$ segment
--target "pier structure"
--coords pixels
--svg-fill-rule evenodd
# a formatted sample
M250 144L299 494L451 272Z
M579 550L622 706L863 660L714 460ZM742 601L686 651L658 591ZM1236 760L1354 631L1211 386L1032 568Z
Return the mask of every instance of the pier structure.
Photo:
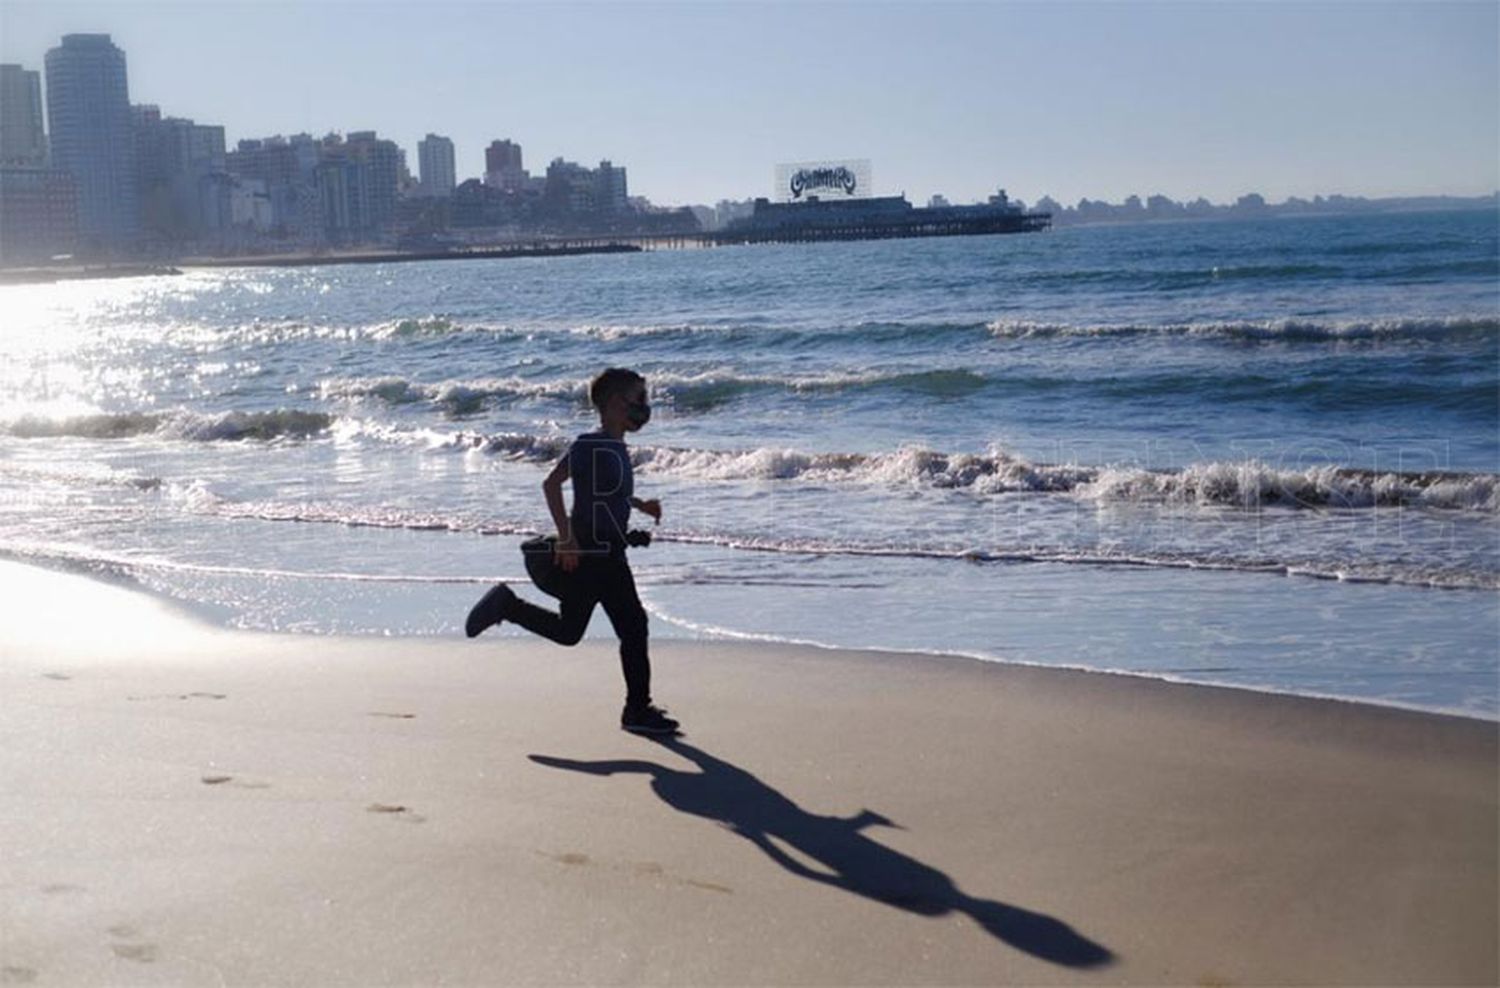
M968 236L1034 232L1050 229L1051 214L1027 211L1005 201L1003 195L984 205L915 208L902 196L820 200L816 197L788 203L757 199L752 215L717 231L642 233L540 234L499 243L467 246L447 245L405 249L318 251L272 255L186 258L175 262L184 267L235 267L310 266L334 264L375 264L439 260L447 261L560 256L706 248L746 244L781 244L949 236ZM59 268L41 268L12 272L5 280L42 281L84 277L115 277L148 273L177 273L169 269L129 270L121 267L79 268L69 265Z
M1025 211L1001 198L982 205L915 208L902 196L820 200L816 196L800 202L772 202L766 199L756 199L752 215L710 235L716 243L784 243L1036 232L1050 227L1051 214Z

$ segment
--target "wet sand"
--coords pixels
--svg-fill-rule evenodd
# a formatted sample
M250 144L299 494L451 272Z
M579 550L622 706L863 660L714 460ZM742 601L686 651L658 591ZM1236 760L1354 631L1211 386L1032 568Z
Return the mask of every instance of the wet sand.
M571 650L491 633L474 642L268 635L221 630L125 587L2 563L7 613L0 631L0 984L1380 984L1494 984L1497 979L1497 725L1492 722L1104 675L913 656L720 643L661 642L654 647L657 698L685 722L686 736L660 744L618 730L620 674L610 645L592 641Z

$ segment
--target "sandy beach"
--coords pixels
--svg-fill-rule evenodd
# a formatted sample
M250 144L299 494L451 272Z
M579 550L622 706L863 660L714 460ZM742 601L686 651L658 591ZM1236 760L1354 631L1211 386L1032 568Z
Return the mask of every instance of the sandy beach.
M619 670L607 641L567 649L512 640L330 638L227 631L123 586L0 563L9 606L0 639L0 984L347 985L402 984L1495 984L1497 971L1497 726L1492 722L1121 677L916 656L669 641L654 647L657 698L685 721L686 736L660 744L618 730Z

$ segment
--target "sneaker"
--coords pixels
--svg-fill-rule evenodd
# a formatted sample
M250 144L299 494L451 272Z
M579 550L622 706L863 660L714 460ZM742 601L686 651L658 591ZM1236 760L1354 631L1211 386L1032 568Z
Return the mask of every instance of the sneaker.
M465 630L467 637L474 638L489 627L500 624L504 618L515 595L507 585L502 583L494 586L476 603L467 616Z
M624 730L642 734L676 734L679 728L679 722L667 716L663 709L649 704L641 707L625 706L621 716L621 726Z

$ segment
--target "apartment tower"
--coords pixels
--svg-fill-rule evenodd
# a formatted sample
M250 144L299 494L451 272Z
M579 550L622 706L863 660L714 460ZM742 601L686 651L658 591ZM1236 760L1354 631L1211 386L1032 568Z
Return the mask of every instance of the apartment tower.
M88 248L118 248L131 244L139 234L139 208L136 175L136 152L128 92L125 54L104 34L70 34L63 37L61 45L48 51L45 58L46 98L52 166L71 174L77 183L80 238Z

